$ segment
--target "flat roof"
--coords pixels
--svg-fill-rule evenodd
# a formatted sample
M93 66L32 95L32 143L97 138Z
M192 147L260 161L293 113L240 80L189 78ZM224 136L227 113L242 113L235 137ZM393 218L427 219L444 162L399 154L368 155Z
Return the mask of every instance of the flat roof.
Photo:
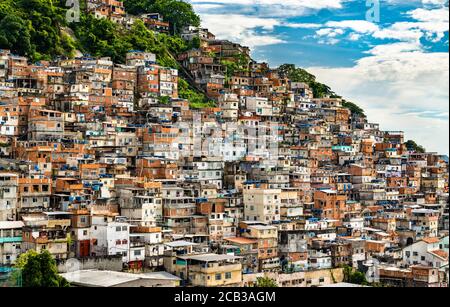
M248 226L250 230L250 228L262 230L273 230L278 228L274 226L270 226L256 225L250 225Z
M235 256L223 254L201 254L199 255L198 255L179 256L179 258L187 260L192 260L208 262L219 261L230 260L241 259L242 257Z
M70 212L58 211L54 211L56 212L44 212L42 213L49 216L60 215L72 215L72 213Z
M136 274L121 272L111 271L89 270L81 270L77 271L60 274L71 283L84 286L93 287L111 287L134 281L141 279L158 280L180 280L179 278L167 272L156 272L141 274Z
M11 229L20 228L24 227L24 223L21 221L0 221L0 229Z
M140 278L135 274L119 272L109 271L87 270L80 270L82 271L77 271L65 273L61 274L68 282L80 285L96 287L110 287L137 280Z
M181 281L182 279L168 272L164 271L159 271L161 272L151 272L142 274L140 275L145 276L145 278L161 280L166 280Z
M200 244L189 242L190 241L178 240L180 241L176 241L165 243L164 243L165 245L173 248L180 247L192 246L196 246Z
M4 172L6 173L0 173L0 177L18 177L18 174L14 173L8 173Z
M243 237L232 237L230 238L224 238L224 240L234 243L241 244L253 244L258 242L258 240L254 239L247 238Z
M358 287L367 287L369 286L365 286L356 284L347 283L343 282L339 282L341 283L337 283L328 285L319 286L321 287L330 288L341 288Z

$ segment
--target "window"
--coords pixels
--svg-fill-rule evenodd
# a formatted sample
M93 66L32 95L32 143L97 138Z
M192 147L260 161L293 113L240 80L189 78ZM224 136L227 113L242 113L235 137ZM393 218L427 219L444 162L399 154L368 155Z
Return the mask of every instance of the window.
M135 250L134 253L135 256L140 256L141 254L141 250Z
M218 274L215 274L215 280L221 280L222 276L220 273L216 273Z
M116 228L116 232L121 232L121 227L119 226L117 227Z
M225 275L225 279L231 279L232 277L232 276L231 272L226 272Z

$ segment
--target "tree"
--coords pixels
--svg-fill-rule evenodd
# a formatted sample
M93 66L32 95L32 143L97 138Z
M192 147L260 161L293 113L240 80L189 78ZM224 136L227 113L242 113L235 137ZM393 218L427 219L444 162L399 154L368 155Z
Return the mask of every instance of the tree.
M413 151L417 153L425 153L426 151L426 150L423 146L419 145L414 141L412 140L408 140L405 144L408 150Z
M366 117L364 110L355 104L351 102L344 100L343 101L342 106L350 110L353 114L357 114L362 116L365 117Z
M259 277L257 278L256 287L265 288L269 288L278 287L276 280L266 276L262 277Z
M187 81L182 78L179 78L178 87L179 94L180 98L182 98L188 100L191 108L198 109L209 107L214 107L215 103L211 101L209 101L205 95L195 90L191 87Z
M16 263L17 268L21 269L22 273L23 287L68 287L69 283L62 276L58 275L56 263L50 253L46 250L40 253L40 254L33 250L29 250L28 252L20 255Z
M345 266L344 267L344 281L349 283L361 285L367 285L369 284L366 278L365 274L359 271L355 270L351 267L347 265Z
M180 33L183 28L187 26L200 26L200 17L195 12L191 4L181 0L125 0L124 4L127 11L132 14L137 15L145 13L160 13L164 18L164 20L170 22L171 33Z
M0 22L0 48L5 49L9 49L14 53L29 56L34 56L34 49L31 43L31 37L27 23L23 19L16 15L11 15L3 18Z
M56 56L66 55L71 56L74 50L73 45L69 37L62 32L61 28L66 26L65 15L66 8L60 7L61 4L55 0L2 0L0 4L0 47L10 49L14 52L21 55L27 56L33 61L44 59L50 59Z
M316 81L316 77L305 70L301 68L297 68L294 64L283 64L278 68L278 72L280 77L289 79L293 82L302 82L308 84L312 90L315 98L322 98L326 96L333 96L337 95L326 85Z
M169 105L171 101L170 102L170 97L166 96L162 96L160 97L159 98L159 102L164 105Z

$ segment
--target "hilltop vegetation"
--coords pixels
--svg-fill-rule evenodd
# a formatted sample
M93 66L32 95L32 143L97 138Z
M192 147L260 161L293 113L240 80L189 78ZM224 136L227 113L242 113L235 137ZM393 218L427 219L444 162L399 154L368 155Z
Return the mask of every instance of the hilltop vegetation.
M38 0L2 0L0 4L0 48L9 49L14 53L27 56L33 61L44 60L49 60L56 56L72 56L75 49L74 42L69 35L65 34L61 29L67 25L65 18L65 10L60 5L66 1Z
M180 33L183 28L187 26L200 26L200 17L195 12L191 4L185 1L173 0L124 0L124 4L128 13L135 15L139 15L145 13L159 13L165 17L163 18L171 24L171 34Z
M294 64L284 64L279 67L279 72L281 77L285 77L289 78L292 82L303 82L308 84L313 91L314 97L318 98L322 98L328 96L334 98L343 98L332 91L330 87L326 85L316 81L316 77L305 70L301 68L297 68ZM365 116L364 110L359 107L355 103L343 100L343 107L347 108L354 114Z
M66 18L66 11L65 0L3 0L0 4L0 48L9 49L14 53L29 57L31 61L48 60L60 56L73 57L76 50L95 56L104 56L111 57L114 62L124 63L125 55L129 50L139 50L151 52L157 54L160 64L176 68L178 64L166 51L176 53L181 52L191 47L179 37L162 34L156 34L145 27L143 23L139 21L129 30L107 19L96 19L93 15L85 13L82 6L81 11L80 22L67 23ZM177 14L180 18L178 22L179 28L190 23L199 24L199 18L193 11L191 6L181 1L165 1L140 1L148 4L152 3L152 7L164 13L173 9L172 14ZM71 28L75 34L75 39L71 37L62 29ZM131 1L135 6L138 1ZM170 18L176 18L175 15Z
M414 141L412 140L408 140L405 144L408 150L411 150L418 153L425 153L426 151L426 150L423 146L419 145Z

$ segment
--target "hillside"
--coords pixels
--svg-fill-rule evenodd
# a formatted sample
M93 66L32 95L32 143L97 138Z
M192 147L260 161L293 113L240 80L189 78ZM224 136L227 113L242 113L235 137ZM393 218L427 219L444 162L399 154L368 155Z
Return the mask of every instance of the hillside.
M127 13L137 15L150 12L162 14L166 20L170 22L170 34L156 33L148 29L143 22L137 19L132 26L128 29L107 19L97 19L91 14L85 13L85 2L81 1L81 14L79 22L68 23L65 18L67 10L64 0L2 0L0 4L0 48L9 49L14 53L28 57L34 62L42 60L49 60L59 57L66 57L70 58L81 53L97 57L110 57L115 63L124 63L125 55L129 50L139 50L156 53L159 65L180 69L182 77L179 82L180 97L189 100L192 107L200 108L215 105L199 88L195 87L188 72L184 70L175 58L177 54L198 47L198 41L187 43L178 35L183 27L191 25L200 26L200 18L193 10L192 6L184 1L172 0L125 0L124 3ZM320 98L325 96L334 97L341 97L328 86L317 81L315 76L292 64L286 64L279 67L279 74L295 82L305 82L312 88L315 97ZM344 100L343 106L350 109L352 113L365 116L364 110L352 102ZM227 78L232 73L241 71L245 69L234 63L222 62L228 69Z

